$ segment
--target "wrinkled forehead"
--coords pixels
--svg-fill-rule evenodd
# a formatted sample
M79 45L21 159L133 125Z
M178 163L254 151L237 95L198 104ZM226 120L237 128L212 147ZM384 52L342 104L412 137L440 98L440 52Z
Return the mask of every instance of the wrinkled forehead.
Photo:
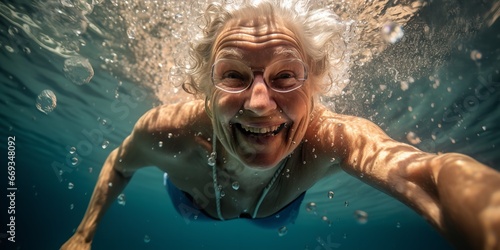
M279 54L288 57L292 57L304 59L303 49L299 40L293 29L282 20L273 16L258 16L256 17L246 17L234 18L228 21L219 33L215 42L211 55L212 61L220 57L224 57L230 54L238 59L245 57L250 57L256 53L271 55Z

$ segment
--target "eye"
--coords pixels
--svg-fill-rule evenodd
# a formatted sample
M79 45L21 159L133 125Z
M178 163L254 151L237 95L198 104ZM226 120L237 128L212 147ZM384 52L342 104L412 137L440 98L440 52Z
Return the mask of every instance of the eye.
M246 78L240 72L236 71L232 70L234 71L229 71L224 73L222 77L222 79L227 79L238 80L242 80L242 81Z
M281 72L275 76L274 80L283 79L294 78L295 76L293 72L288 71L284 71L282 72Z

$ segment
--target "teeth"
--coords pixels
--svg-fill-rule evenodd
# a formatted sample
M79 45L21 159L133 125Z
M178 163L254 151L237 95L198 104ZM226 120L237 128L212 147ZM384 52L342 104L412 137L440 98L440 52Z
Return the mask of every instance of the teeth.
M280 126L281 125L275 126L264 128L258 128L241 125L241 126L244 130L248 132L255 133L264 134L276 131Z

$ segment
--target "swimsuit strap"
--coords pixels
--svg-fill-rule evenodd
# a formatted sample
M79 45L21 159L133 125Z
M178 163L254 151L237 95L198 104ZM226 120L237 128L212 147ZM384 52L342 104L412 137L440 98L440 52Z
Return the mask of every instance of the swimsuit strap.
M281 173L289 157L286 157L285 160L282 161L281 165L275 173L273 177L266 187L265 187L257 204L252 215L252 218L255 219L257 215L259 209L263 201L267 195L269 191Z
M216 163L216 136L214 130L213 137L212 146L213 144L212 152L208 159L208 163L212 168L213 185L215 192L216 205L217 213L219 220L224 221L224 219L222 215L220 202L221 198L221 189L218 184L217 178ZM281 173L287 162L289 157L287 157L282 161L280 166L268 184L264 189L257 203L251 218L255 219L257 215L259 209L263 201L267 195L273 185Z

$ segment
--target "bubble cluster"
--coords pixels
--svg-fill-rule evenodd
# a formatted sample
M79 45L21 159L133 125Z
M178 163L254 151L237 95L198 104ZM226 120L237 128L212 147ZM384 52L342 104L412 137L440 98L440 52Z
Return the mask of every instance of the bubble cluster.
M57 99L55 94L50 90L43 90L37 97L36 101L36 105L35 105L38 110L46 114L48 114L54 110L56 108L57 104Z
M403 29L401 25L394 22L388 22L382 26L382 31L381 29L383 39L387 42L391 43L392 44L396 43L402 39L404 35L404 33Z

